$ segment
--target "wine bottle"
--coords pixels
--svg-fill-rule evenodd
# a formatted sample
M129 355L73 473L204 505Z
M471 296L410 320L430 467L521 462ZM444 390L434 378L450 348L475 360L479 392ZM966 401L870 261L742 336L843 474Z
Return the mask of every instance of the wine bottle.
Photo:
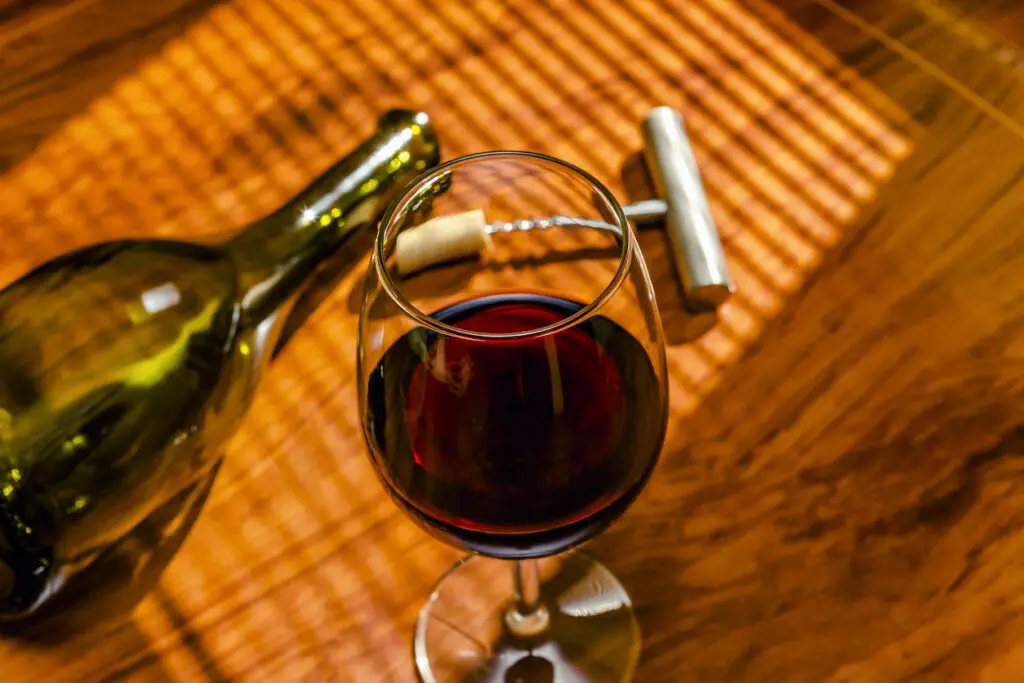
M241 230L220 245L153 239L113 241L83 248L43 264L0 292L0 621L29 616L61 592L66 583L162 511L167 503L200 488L219 462L221 448L240 423L294 305L314 271L358 228L374 223L389 196L423 170L439 163L438 141L426 114L396 109L381 117L375 134L279 210Z

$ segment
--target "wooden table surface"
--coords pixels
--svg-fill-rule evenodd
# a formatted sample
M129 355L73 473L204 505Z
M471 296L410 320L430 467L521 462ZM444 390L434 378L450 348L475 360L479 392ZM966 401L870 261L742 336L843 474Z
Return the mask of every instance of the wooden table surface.
M941 0L620 0L388 0L37 0L0 2L0 284L72 246L122 235L202 236L225 232L275 208L370 132L377 114L394 104L423 108L436 119L447 157L484 149L521 148L547 152L588 168L627 200L620 169L640 148L639 121L654 104L677 105L687 117L738 289L717 326L696 340L690 334L660 232L641 234L670 339L672 419L663 459L648 489L621 522L589 547L632 591L644 636L639 682L1024 682L1024 65L1000 35ZM431 585L459 555L415 528L387 499L366 458L355 411L353 290L360 276L352 271L290 342L267 378L195 529L158 584L131 616L58 637L44 624L0 639L0 678L4 683L150 681L413 681L410 629Z

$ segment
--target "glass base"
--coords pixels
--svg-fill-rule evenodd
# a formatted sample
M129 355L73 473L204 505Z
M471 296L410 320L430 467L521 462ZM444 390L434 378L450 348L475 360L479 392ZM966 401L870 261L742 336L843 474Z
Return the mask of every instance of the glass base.
M444 575L420 613L415 632L414 651L418 672L423 683L619 683L632 680L640 650L640 632L627 591L605 567L585 555L574 553L539 560L541 606L547 611L546 629L532 638L513 635L507 624L513 604L513 563L479 557L467 557Z

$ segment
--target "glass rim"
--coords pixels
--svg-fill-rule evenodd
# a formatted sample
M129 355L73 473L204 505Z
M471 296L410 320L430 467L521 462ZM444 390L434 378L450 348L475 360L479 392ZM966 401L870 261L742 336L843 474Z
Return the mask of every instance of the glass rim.
M545 154L523 151L502 151L498 150L469 154L445 162L422 174L406 187L402 194L390 203L381 220L372 260L383 289L395 304L407 315L420 325L447 337L481 341L509 340L542 337L576 326L596 314L614 295L628 275L634 248L632 232L621 205L608 188L590 173L569 162ZM385 248L390 227L395 215L403 211L422 188L445 172L457 167L486 159L502 157L537 160L553 164L574 174L591 184L592 188L610 207L623 235L617 268L612 278L600 293L578 311L555 323L542 327L518 332L488 333L463 329L437 321L406 298L395 284L385 266Z

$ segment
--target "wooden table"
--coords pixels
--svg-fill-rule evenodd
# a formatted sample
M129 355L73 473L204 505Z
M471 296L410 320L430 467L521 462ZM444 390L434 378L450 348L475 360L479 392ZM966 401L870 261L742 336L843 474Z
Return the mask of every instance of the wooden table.
M646 641L638 681L893 682L1024 681L1024 66L995 34L939 0L835 3L831 0L486 0L421 3L410 0L153 0L0 0L0 283L73 246L119 235L206 236L246 222L280 204L369 132L377 114L393 104L424 108L435 117L448 157L491 148L525 148L555 154L591 170L625 197L619 169L640 148L639 121L654 104L678 105L687 117L739 291L710 333L691 339L660 233L642 234L670 340L672 419L663 461L647 491L617 526L590 547L632 590ZM412 681L411 626L430 586L458 555L418 530L388 501L365 459L354 406L354 271L323 304L280 356L228 458L200 521L159 584L129 617L59 638L39 629L0 640L0 679L6 683L127 681Z

